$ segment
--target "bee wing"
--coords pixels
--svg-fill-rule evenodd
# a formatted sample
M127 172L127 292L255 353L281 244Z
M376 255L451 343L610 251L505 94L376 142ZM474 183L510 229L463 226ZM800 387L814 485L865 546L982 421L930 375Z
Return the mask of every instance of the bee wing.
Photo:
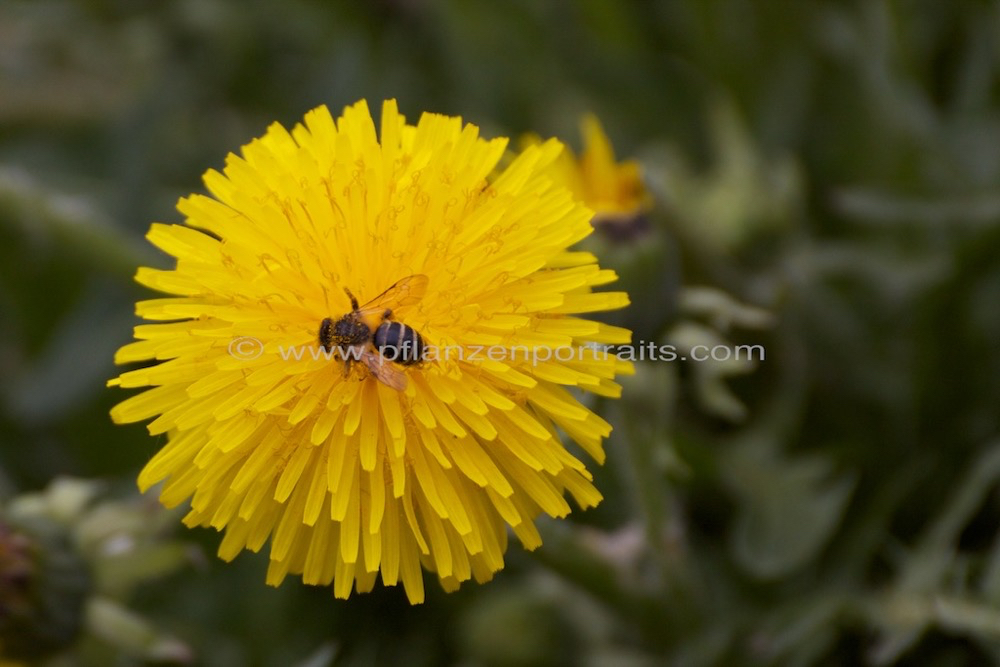
M395 368L391 363L370 349L366 349L361 356L362 360L373 375L382 383L398 391L404 391L407 386L407 376Z
M360 317L380 315L387 309L394 310L417 303L424 296L429 280L427 276L422 274L416 274L402 278L376 297L359 308Z

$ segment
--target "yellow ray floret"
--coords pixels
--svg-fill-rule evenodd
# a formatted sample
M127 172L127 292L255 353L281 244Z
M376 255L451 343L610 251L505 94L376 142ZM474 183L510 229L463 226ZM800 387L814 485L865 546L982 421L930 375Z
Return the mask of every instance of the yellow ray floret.
M153 224L147 238L177 261L171 270L139 269L136 279L164 296L140 301L135 310L146 321L116 356L117 363L152 362L108 382L124 388L147 387L111 410L118 423L152 420L148 430L168 438L138 476L142 491L161 483L160 500L168 506L191 503L184 523L223 530L219 554L224 559L269 545L268 583L276 585L290 573L310 584L331 585L338 597L371 590L378 575L386 585L402 584L411 603L423 601L423 569L435 573L447 591L472 578L484 582L502 567L509 528L529 550L541 544L533 522L542 513L559 518L571 512L567 497L587 508L601 499L584 464L563 443L570 439L600 463L611 426L580 402L580 391L617 397L615 378L632 367L603 352L604 345L629 343L631 332L588 319L586 314L624 307L629 298L622 292L593 291L617 278L588 253L568 249L591 232L591 211L567 188L545 175L564 149L556 140L529 147L498 172L507 140L479 138L478 129L455 118L425 113L416 125L407 124L392 101L384 103L378 132L363 100L335 119L324 106L312 111L290 132L276 124L204 178L211 196L194 195L179 202L185 225ZM343 326L357 301L365 305L405 278L416 276L413 298L368 311L356 321L370 323L368 335L353 343L321 343L320 326ZM380 360L372 336L383 321L400 323L427 348L419 364Z

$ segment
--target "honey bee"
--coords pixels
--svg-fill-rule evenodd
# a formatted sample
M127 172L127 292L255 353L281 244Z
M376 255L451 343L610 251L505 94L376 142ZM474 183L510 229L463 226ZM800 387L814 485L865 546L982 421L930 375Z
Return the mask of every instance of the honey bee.
M412 327L392 319L394 310L415 304L422 298L428 283L427 275L417 274L402 278L362 307L349 289L345 287L345 291L350 299L352 310L338 319L326 318L321 321L318 335L321 346L326 353L336 347L345 359L345 372L349 370L351 361L360 359L374 376L384 384L399 391L406 390L407 376L392 365L391 361L406 367L421 362L425 345L422 336Z

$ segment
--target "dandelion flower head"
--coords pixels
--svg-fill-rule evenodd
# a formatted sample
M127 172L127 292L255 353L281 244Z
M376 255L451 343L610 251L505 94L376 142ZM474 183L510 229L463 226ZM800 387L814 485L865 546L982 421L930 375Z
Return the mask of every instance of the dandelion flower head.
M594 211L594 222L620 222L629 220L649 208L650 197L643 183L640 165L636 160L616 161L613 147L598 118L592 114L586 114L581 118L580 129L583 140L583 150L578 158L568 146L550 166L548 170L553 179L569 188L577 198ZM521 142L524 146L539 145L540 139L534 135L526 135Z
M602 499L577 451L601 463L610 425L585 405L584 395L619 396L615 377L632 369L597 346L630 342L630 331L588 319L585 314L625 307L629 299L622 293L593 290L617 279L590 254L570 247L590 233L591 211L546 172L563 148L554 140L527 148L501 171L506 139L482 139L477 128L454 117L425 113L416 125L407 124L393 100L384 103L378 131L363 100L335 120L325 106L312 110L291 132L277 124L203 178L211 196L193 195L179 201L185 224L153 224L146 238L177 261L173 270L138 269L137 282L167 295L138 302L136 340L118 350L116 362L152 364L124 372L108 384L145 390L114 407L111 417L120 423L148 420L149 432L166 440L138 476L143 491L161 482L160 500L169 507L191 502L185 523L224 531L218 556L229 561L245 549L269 548L268 583L277 585L290 573L313 585L332 585L338 598L372 589L379 575L386 586L401 582L411 603L424 600L422 569L435 573L447 591L472 578L484 582L503 566L509 529L528 550L541 545L535 521L542 514L560 518L571 512L567 497L586 509ZM426 289L391 315L420 334L427 347L460 353L394 369L406 386L390 387L364 365L316 354L319 323L353 311L347 290L364 303L407 276L418 276ZM570 350L552 359L505 353L518 350Z

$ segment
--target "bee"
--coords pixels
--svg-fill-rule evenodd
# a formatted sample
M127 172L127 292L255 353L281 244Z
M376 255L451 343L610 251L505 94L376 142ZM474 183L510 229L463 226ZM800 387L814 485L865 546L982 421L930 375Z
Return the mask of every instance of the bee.
M412 327L392 319L394 310L413 305L422 298L428 283L427 275L417 274L402 278L362 307L348 288L344 288L353 309L338 319L324 318L320 324L318 336L322 350L329 352L336 347L345 359L345 372L349 371L351 362L360 359L380 382L399 391L405 390L408 378L389 362L394 362L403 366L410 366L422 361L425 344L421 335Z

